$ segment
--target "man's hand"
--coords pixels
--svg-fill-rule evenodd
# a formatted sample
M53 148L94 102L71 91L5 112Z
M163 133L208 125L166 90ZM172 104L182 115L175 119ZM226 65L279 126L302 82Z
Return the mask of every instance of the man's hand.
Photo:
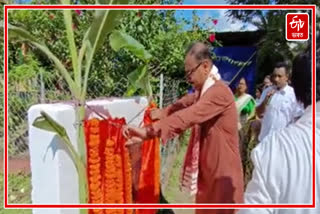
M262 105L257 106L256 108L256 112L259 117L262 118L264 113L266 109L266 107L270 102L271 98L276 91L276 90L273 89L269 91L265 97L265 98L261 104Z
M146 138L147 140L147 132L145 128L140 128L128 125L123 127L123 133L124 137L128 139L125 145L128 146L136 144L141 144Z
M159 120L163 118L164 116L164 111L160 109L153 109L150 113L151 119L154 120Z
M138 137L131 137L130 140L129 138L125 144L127 146L136 145L134 144L139 144L143 143L144 140Z
M268 100L269 98L277 91L273 89L269 91L267 95Z
M269 104L271 98L276 91L276 90L273 89L271 90L267 93L266 97L265 101L266 99L266 104Z

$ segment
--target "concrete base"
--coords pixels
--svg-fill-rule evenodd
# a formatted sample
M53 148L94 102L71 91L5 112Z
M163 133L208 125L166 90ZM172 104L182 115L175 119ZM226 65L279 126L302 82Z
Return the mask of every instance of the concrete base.
M59 123L65 127L68 135L77 150L76 136L75 115L75 109L73 105L65 103L59 103L55 104L41 104L32 106L28 111L29 131L29 144L32 178L32 204L79 204L78 185L78 175L71 159L59 139L54 133L46 131L33 127L32 124L37 117L40 116L40 111L45 111ZM138 125L142 122L144 114L144 110L147 106L147 99L138 97L127 99L112 99L96 100L87 102L88 107L86 113L86 118L99 117L95 112L97 112L101 115L110 116L114 118L119 117L124 117L128 123L130 120L132 125ZM32 214L79 214L79 209L34 209Z

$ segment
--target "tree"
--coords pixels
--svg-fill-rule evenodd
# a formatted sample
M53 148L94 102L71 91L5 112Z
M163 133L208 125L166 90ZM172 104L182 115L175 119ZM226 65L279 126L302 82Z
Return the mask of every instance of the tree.
M11 40L19 40L23 42L27 42L30 46L38 50L52 62L56 69L67 83L75 102L76 118L79 122L77 128L77 141L78 153L77 153L70 140L64 127L55 121L45 112L41 112L41 116L34 121L33 125L39 128L56 133L61 138L69 153L77 170L79 178L79 199L80 203L87 203L88 183L86 179L86 149L84 139L83 121L85 117L85 103L87 92L88 77L94 57L97 51L103 45L104 36L108 34L114 29L117 24L117 18L121 15L122 11L118 10L96 10L92 18L92 22L83 37L79 50L78 50L73 29L73 19L71 10L62 10L64 24L66 36L65 37L69 55L65 57L71 59L71 64L69 70L62 62L48 47L41 37L37 37L23 28L9 23L7 25L9 34L8 38ZM110 3L128 3L124 0L115 0ZM104 4L109 2L102 0L97 0L97 3ZM70 4L70 0L62 0L62 4ZM2 21L0 27L3 31L4 25ZM81 210L81 213L86 213L86 210Z
M177 21L175 17L175 11L142 10L143 11L127 11L123 17L119 26L118 29L128 33L130 35L135 38L154 56L149 63L149 71L152 76L151 80L153 88L156 89L158 85L158 75L162 72L166 77L177 78L183 78L184 74L183 67L182 68L186 46L187 47L192 41L205 41L208 37L208 33L199 29L191 32L188 32L184 30L185 23L177 24ZM121 51L110 57L112 62L116 62L117 72L116 76L111 76L114 79L120 78L133 71L136 67L140 66L142 62L125 51ZM118 75L120 71L123 75ZM149 3L154 1L150 0Z
M230 10L228 13L230 17L238 19L244 22L250 23L256 26L260 30L265 32L265 35L258 45L258 55L257 60L258 80L262 80L264 76L271 73L273 69L274 64L279 61L287 61L290 65L290 63L293 58L300 50L304 49L308 46L308 42L290 42L286 41L285 36L285 15L289 12L296 12L298 11L280 10ZM315 0L262 0L264 1L256 0L227 0L228 3L233 4L313 4L320 5L319 1ZM308 12L306 11L299 11L302 12ZM320 16L316 19L319 20Z
M149 65L149 70L152 75L151 82L154 89L158 87L158 74L163 73L168 77L179 78L183 78L183 59L186 46L193 41L206 41L209 33L198 28L188 32L185 30L186 20L178 24L175 15L175 11L159 10L144 10L140 11L134 10L126 10L123 17L118 20L120 24L116 29L127 33L136 39L154 56ZM125 77L139 66L143 62L125 50L118 52L110 51L110 46L106 38L100 50L98 50L92 64L92 72L90 72L88 79L88 97L121 95L123 94L114 94L114 90L126 92L126 84L118 84ZM35 36L43 38L48 47L54 54L59 55L62 62L68 69L72 68L71 60L67 46L67 38L62 27L63 23L63 16L61 11L57 10L42 10L24 11L11 11L9 17L10 23L29 29L33 32ZM82 40L82 36L91 23L93 11L89 10L72 12L75 41L77 49L81 44ZM22 44L14 44L10 43L10 49L9 64L20 64L19 54ZM40 52L30 47L29 49L33 52L41 64L46 70L50 71L55 69L51 62ZM137 1L132 1L129 3L142 4L177 4L179 0L149 0L145 1L141 0ZM52 4L60 3L53 0L48 1L44 0L35 0L31 3ZM56 85L62 84L59 77L57 76L51 80ZM80 0L79 3L84 4L93 4L95 0ZM193 25L197 25L199 18L193 21ZM97 94L96 85L104 87L99 87L99 94Z

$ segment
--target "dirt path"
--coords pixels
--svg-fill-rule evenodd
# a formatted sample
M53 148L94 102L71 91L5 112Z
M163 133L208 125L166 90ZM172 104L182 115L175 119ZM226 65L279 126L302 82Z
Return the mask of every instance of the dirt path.
M9 157L8 164L8 173L11 174L11 173L14 174L21 172L26 173L26 174L30 173L30 159L28 155L22 155L24 156L14 157ZM0 172L3 173L4 171L4 167L3 154L0 154L1 159L0 160Z

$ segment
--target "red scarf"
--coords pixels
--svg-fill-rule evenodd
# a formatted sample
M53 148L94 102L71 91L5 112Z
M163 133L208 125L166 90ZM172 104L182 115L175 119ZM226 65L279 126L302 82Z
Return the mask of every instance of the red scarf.
M200 125L194 125L190 138L187 151L184 162L180 179L180 189L190 194L190 195L194 195L197 193L198 187L199 162L200 152L200 131L201 133ZM212 80L212 76L209 76L202 87L201 93L198 97L197 102L201 97L209 88L215 84L215 80L219 80L221 78L213 78ZM211 72L214 72L215 68L215 66L214 65Z
M200 141L200 127L199 125L195 125L192 129L192 130L187 150L181 174L180 181L180 189L190 194L191 195L195 195L197 192L198 175L199 171Z

